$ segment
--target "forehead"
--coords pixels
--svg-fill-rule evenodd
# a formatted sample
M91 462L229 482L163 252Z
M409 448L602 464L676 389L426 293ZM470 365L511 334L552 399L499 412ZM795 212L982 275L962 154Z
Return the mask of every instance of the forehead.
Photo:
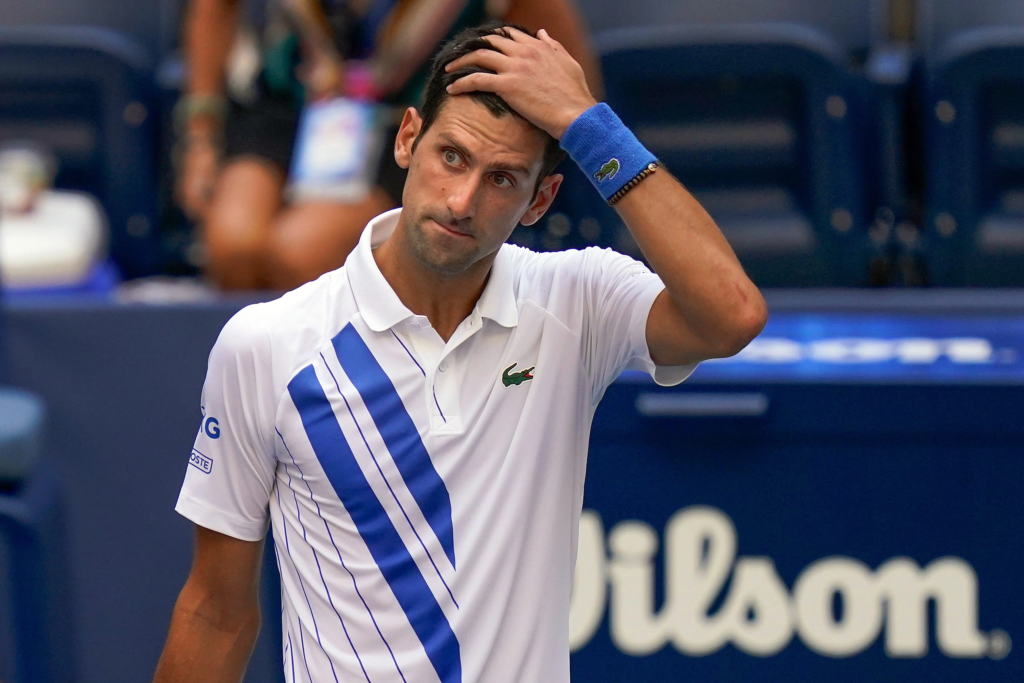
M532 168L542 165L546 141L541 131L526 121L511 114L496 116L483 104L464 94L448 97L426 135L449 139L472 154L482 163L511 163Z

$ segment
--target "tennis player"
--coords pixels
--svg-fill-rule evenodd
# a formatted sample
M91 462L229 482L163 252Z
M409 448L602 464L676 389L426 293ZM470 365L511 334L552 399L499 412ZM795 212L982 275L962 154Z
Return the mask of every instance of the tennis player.
M401 207L373 219L344 266L269 303L246 307L226 325L212 351L203 396L203 418L176 509L198 526L194 565L174 609L168 640L155 675L159 683L240 681L260 625L257 590L264 535L272 525L282 588L283 664L286 680L316 682L566 683L569 679L569 606L591 418L607 386L626 368L643 369L662 385L678 384L704 359L734 355L762 330L766 306L711 218L607 107L590 96L581 67L543 30L536 37L514 27L491 26L465 31L444 47L435 61L422 110L407 109L395 145L396 161L409 169ZM566 150L626 223L654 271L629 258L601 248L540 254L504 243L518 223L535 224L550 206L562 179L551 171Z

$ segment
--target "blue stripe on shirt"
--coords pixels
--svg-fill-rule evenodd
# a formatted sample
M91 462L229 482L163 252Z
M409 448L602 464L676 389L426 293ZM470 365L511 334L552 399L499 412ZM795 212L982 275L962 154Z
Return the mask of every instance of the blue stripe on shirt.
M402 476L406 485L443 548L454 568L456 563L454 545L451 503L445 484L437 472L421 439L417 427L408 413L392 382L354 327L350 323L331 340L342 367L359 393Z
M442 683L461 683L461 657L459 643L447 619L397 531L359 466L311 364L297 373L288 386L290 396L299 413L307 437L329 481L352 519L378 567L406 615Z

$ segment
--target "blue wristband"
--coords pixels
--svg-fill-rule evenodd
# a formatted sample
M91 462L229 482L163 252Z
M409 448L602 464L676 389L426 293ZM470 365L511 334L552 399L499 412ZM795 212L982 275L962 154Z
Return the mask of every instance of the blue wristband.
M642 145L632 132L627 128L607 104L599 103L584 112L567 128L560 141L561 148L567 152L589 178L591 182L606 201L650 165L657 161L656 157Z

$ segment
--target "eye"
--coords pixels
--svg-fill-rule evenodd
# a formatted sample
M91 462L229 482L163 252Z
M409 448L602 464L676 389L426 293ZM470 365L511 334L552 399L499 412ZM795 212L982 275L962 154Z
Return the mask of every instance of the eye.
M457 152L448 148L443 151L443 158L446 163L450 165L458 165L461 159Z
M509 188L513 186L511 179L507 176L502 174L495 174L493 177L493 181L498 187L505 188Z

